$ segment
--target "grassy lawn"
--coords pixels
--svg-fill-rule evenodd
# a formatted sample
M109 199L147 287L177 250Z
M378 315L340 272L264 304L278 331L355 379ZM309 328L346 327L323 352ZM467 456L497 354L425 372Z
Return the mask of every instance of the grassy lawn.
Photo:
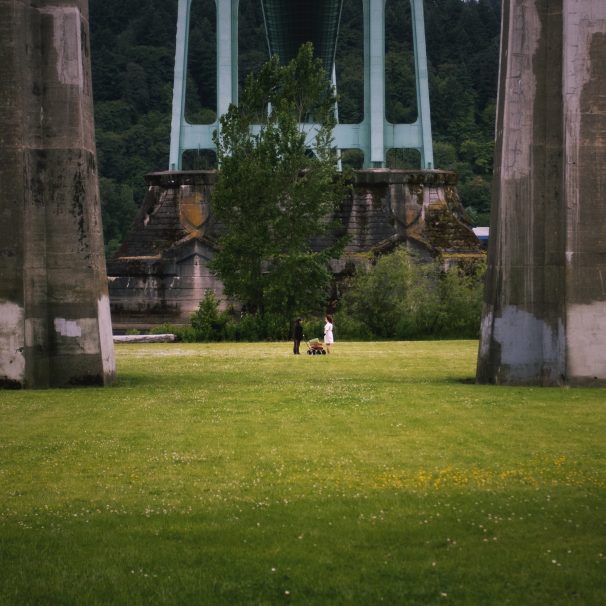
M113 388L9 392L0 391L0 604L188 604L422 604L601 605L606 603L606 390L489 387L473 385L477 342L337 343L334 356L291 356L289 344L122 345L117 348L119 379Z

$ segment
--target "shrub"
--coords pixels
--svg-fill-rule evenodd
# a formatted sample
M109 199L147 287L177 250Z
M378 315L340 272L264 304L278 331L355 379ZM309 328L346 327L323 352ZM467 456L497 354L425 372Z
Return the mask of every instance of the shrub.
M166 323L151 327L148 333L154 335L161 334L175 334L179 327Z
M272 341L289 339L291 334L290 325L290 320L278 314L266 314L265 315L244 313L237 317L232 310L218 312L218 301L212 292L207 292L198 309L191 317L191 326L172 330L185 342L238 341L246 341L251 342L267 340Z
M218 307L219 303L213 291L207 290L204 298L200 303L198 309L191 317L191 327L195 333L195 341L220 341L225 339L225 329L229 316L227 312L219 312Z
M243 314L237 323L238 336L239 336L238 340L256 342L265 338L265 333L260 315L254 314Z
M420 261L404 249L398 249L394 253L379 258L375 265L360 269L348 284L340 304L335 325L340 329L340 338L367 339L468 338L477 338L479 330L484 267L481 263L472 268L456 269L444 272L438 262L426 263Z
M177 340L182 342L189 343L197 342L198 340L196 331L192 327L188 326L182 326L175 329L174 334L176 334Z
M150 334L174 334L177 341L188 342L196 342L195 332L191 326L174 325L166 323L152 327L149 331Z
M262 320L262 324L264 331L266 340L275 341L288 340L291 336L291 328L289 319L277 314L265 314Z
M440 334L446 337L455 337L460 336L472 338L479 337L480 320L483 296L483 279L485 271L485 266L481 264L467 272L455 269L448 271L441 276L440 284L442 312L441 317L445 323L440 328Z
M305 340L308 341L311 339L316 338L323 340L324 328L325 321L324 318L309 318L303 320L303 327ZM335 328L335 339L337 333Z
M344 340L367 341L373 340L374 336L372 331L367 324L360 320L343 313L336 313L334 319L334 331L335 340ZM319 334L323 334L321 328Z

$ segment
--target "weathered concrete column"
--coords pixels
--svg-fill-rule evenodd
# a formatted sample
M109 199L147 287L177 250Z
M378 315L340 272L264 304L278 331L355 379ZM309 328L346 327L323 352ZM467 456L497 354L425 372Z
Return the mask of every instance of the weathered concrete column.
M495 161L495 181L488 261L488 269L477 374L477 381L512 384L573 385L606 384L606 181L603 174L606 169L606 2L602 0L512 0L503 3L500 75L497 120L497 147Z
M94 132L88 32L88 0L0 0L0 244L0 386L37 387L108 383L114 377L115 368L102 238Z

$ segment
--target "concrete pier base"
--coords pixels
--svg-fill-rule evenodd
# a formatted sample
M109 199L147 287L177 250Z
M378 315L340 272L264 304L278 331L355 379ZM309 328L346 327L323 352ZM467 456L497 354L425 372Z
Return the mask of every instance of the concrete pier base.
M86 0L39 1L25 0L0 0L0 273L0 386L36 388L73 385L103 385L112 381L115 371L111 323L103 249L94 137L88 35L88 4Z
M146 176L147 194L123 244L107 265L112 316L115 330L142 329L163 323L186 324L208 290L213 291L219 300L223 299L223 285L209 270L208 263L215 253L216 225L210 214L210 197L216 178L215 171L156 172Z
M225 305L222 283L208 270L208 263L213 256L219 228L210 213L210 199L216 177L214 171L157 172L146 176L148 193L123 245L108 263L108 271L112 316L116 330L143 329L162 323L187 324L208 289ZM399 245L408 246L427 259L439 258L446 266L466 260L476 261L485 258L479 242L464 220L456 189L457 175L443 171L417 171L370 169L355 171L352 195L345 199L335 218L349 237L343 256L332 264L336 277L352 271L357 264L367 262L374 254L388 252ZM327 234L312 243L318 249L326 247L335 235Z
M488 256L488 270L476 380L486 383L554 385L606 385L606 182L603 175L606 164L606 3L602 0L512 0L503 4L500 77L497 116L497 151L495 159L495 189Z
M402 243L425 259L439 259L445 267L465 261L476 261L484 258L479 242L466 219L457 191L458 176L450 171L429 170L367 169L354 171L353 195L350 206L346 200L339 218L346 228L350 241L345 250L346 256L358 252L386 252Z

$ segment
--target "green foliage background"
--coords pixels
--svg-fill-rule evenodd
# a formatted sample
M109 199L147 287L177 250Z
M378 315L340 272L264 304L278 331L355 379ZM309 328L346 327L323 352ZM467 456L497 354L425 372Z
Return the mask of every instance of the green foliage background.
M144 173L168 168L177 0L106 0L90 2L90 18L97 146L101 176L105 240L109 253L119 245L145 192ZM489 210L498 55L500 0L469 2L458 0L424 0L433 133L436 168L456 170L460 175L459 194L478 223L486 224ZM392 122L409 122L415 120L414 67L408 0L388 0L386 25L387 115ZM186 115L191 122L211 123L215 117L215 0L196 0L192 6L190 44L189 82ZM345 0L337 53L337 70L340 121L354 123L361 119L363 91L362 72L362 16L360 0ZM260 6L256 0L241 0L239 25L240 77L242 81L251 70L256 70L268 59ZM185 168L206 168L213 165L212 154L190 153L185 159ZM414 166L414 154L397 152L389 155L392 166ZM346 152L345 159L354 166L360 159Z

